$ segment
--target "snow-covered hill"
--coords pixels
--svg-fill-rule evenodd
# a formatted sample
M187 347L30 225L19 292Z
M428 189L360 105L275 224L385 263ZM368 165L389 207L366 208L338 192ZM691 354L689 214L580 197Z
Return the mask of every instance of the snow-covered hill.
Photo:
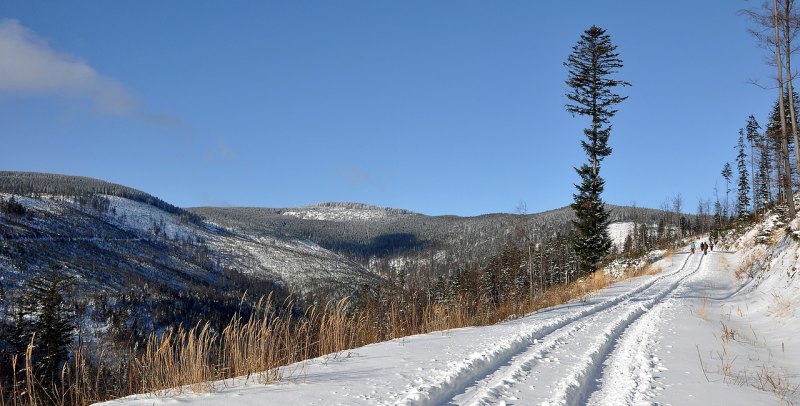
M800 285L797 274L800 244L784 234L774 218L769 218L734 243L739 251L714 251L704 255L680 251L653 264L664 272L616 284L583 300L540 311L526 317L492 326L436 332L367 346L286 367L289 378L280 383L265 385L244 377L215 384L214 392L198 394L186 393L166 398L142 395L107 403L111 405L155 405L176 403L205 405L318 404L390 404L431 405L435 404L628 405L791 404L800 402L800 346L795 338L800 334L796 308L800 305Z
M355 287L376 282L378 278L359 265L308 240L228 229L199 220L188 221L182 214L169 212L145 202L113 195L93 194L89 202L76 197L52 194L29 197L0 193L0 198L7 200L13 198L27 210L24 216L0 215L0 263L3 267L3 284L10 292L40 270L47 270L52 264L61 264L86 284L102 290L118 291L133 283L137 284L151 280L182 290L194 283L218 283L222 271L226 269L277 283L298 293L331 293L350 294ZM120 272L101 272L112 267Z

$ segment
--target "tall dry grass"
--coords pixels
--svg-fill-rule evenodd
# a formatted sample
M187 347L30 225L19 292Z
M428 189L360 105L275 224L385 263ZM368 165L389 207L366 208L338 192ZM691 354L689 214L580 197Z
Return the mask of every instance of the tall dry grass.
M735 271L735 277L740 280L747 278L754 278L756 269L755 268L757 264L763 260L766 254L764 250L757 248L742 258L739 265Z
M233 377L264 383L300 378L304 371L301 361L323 356L326 361L341 356L345 350L368 344L420 333L491 324L528 314L534 311L582 298L615 282L601 271L569 283L556 285L536 295L530 296L528 291L511 294L496 304L481 296L460 295L445 303L427 302L415 296L394 298L385 303L372 303L354 310L347 298L317 306L308 306L302 315L292 314L296 310L293 302L274 303L271 297L261 298L253 314L246 318L236 315L222 331L213 331L207 322L188 328L181 326L159 334L150 334L140 352L131 351L120 369L117 356L101 352L91 363L85 358L85 348L79 346L63 369L59 385L49 385L36 379L32 362L32 344L25 355L13 359L14 377L10 387L0 387L0 406L61 405L82 405L138 393L151 393L162 396L188 392L210 392L230 383ZM629 271L627 278L659 272L657 268L647 266ZM112 387L105 382L110 370L122 376L124 383Z

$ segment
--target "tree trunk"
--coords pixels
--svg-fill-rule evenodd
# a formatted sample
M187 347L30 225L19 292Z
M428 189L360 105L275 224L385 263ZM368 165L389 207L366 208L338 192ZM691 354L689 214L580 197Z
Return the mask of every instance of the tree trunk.
M784 24L785 68L786 76L785 81L787 86L792 134L795 148L795 154L796 164L800 166L800 145L798 142L798 135L797 120L795 111L793 85L793 73L791 69L791 59L793 52L791 45L791 9L792 1L788 0L782 0L784 4Z
M751 166L751 184L753 200L753 208L755 213L757 213L759 208L759 203L756 197L757 192L756 189L756 173L754 167L754 152L755 148L752 142L751 145L751 152L750 156Z
M528 242L528 262L529 284L529 299L533 299L534 286L532 266L532 244L530 240Z
M772 187L771 180L772 182L771 173L771 162L769 162L769 153L768 138L765 137L762 144L762 154L761 159L768 159L767 165L766 176L766 186L768 198L765 204L765 213L766 211L766 207L772 200Z
M784 99L783 63L781 55L780 25L778 11L778 0L774 0L774 7L773 14L775 35L776 55L776 59L778 71L779 103L781 126L781 147L783 154L782 160L783 162L783 174L782 178L785 196L785 202L787 206L790 219L795 217L795 211L791 181L791 168L789 160L789 155L787 135L786 119Z

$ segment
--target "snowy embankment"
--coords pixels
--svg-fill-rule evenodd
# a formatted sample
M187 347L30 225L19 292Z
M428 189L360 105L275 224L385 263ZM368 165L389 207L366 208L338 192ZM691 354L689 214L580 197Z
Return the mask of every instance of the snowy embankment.
M710 252L705 256L681 251L656 263L664 272L616 284L583 300L540 311L520 319L486 327L466 328L414 336L367 346L289 366L284 372L292 376L280 383L260 384L256 376L219 382L212 393L184 393L165 398L151 395L141 395L107 403L113 405L149 405L191 403L200 405L329 404L397 404L420 405L445 404L622 405L655 404L690 405L725 404L775 404L800 401L797 393L800 346L795 339L800 333L795 308L800 302L800 294L795 279L799 244L786 237L770 248L752 242L764 232L763 227L738 243L739 252ZM749 278L746 268L754 263L757 269Z

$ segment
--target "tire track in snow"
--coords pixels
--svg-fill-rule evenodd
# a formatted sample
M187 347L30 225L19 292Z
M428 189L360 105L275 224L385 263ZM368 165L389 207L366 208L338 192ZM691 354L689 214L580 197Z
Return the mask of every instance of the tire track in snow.
M506 366L500 368L481 382L476 382L473 388L467 390L465 394L458 396L459 400L453 399L452 403L461 403L465 405L484 405L501 403L506 396L506 392L511 389L520 381L525 378L528 373L541 363L550 361L542 360L548 355L554 352L567 343L570 338L592 326L603 325L603 318L614 311L627 305L632 298L628 298L627 300L617 304L613 307L576 321L544 337L540 340L535 339L525 352L517 356Z
M532 323L529 328L507 339L490 349L472 354L466 359L453 365L447 371L441 371L428 379L424 379L409 387L405 391L388 397L396 400L392 404L421 405L441 404L452 401L455 396L465 392L472 386L504 368L515 357L528 351L546 337L563 328L578 321L605 311L642 293L660 281L682 272L692 256L687 254L679 268L674 272L656 277L623 294L544 323Z
M613 352L606 361L601 380L603 384L588 399L590 405L628 405L649 403L648 398L652 395L651 384L653 380L653 370L657 367L658 359L654 356L656 341L653 337L658 325L662 312L671 307L676 289L671 292L669 297L654 305L652 309L628 328L619 340ZM698 273L694 272L686 278Z
M704 256L700 256L700 260L697 266L692 272L684 274L653 298L645 300L630 308L611 323L607 327L593 343L580 363L570 371L569 375L563 378L556 389L555 394L547 401L543 402L541 406L568 405L581 405L586 404L593 393L600 389L600 378L602 374L605 360L609 358L614 351L617 342L631 325L678 288L684 280L698 272L702 265ZM609 403L617 405L625 403Z
M464 395L460 401L467 405L486 404L496 404L502 402L509 391L531 370L540 363L540 359L549 352L555 350L560 342L562 342L576 331L592 325L607 326L622 326L640 312L641 304L631 304L632 300L638 298L633 294L625 300L602 312L595 313L589 318L577 321L546 337L538 344L531 345L529 351L518 357L509 365L496 371L493 376L478 385ZM692 256L687 256L680 268L676 271L663 276L653 283L677 274L685 269L688 260ZM682 278L657 294L659 296L670 290L686 276ZM621 316L615 317L610 320L602 320L617 311L621 312ZM596 339L591 348L598 348ZM639 291L637 295L645 292ZM609 341L613 346L613 340ZM467 400L463 401L464 396Z

